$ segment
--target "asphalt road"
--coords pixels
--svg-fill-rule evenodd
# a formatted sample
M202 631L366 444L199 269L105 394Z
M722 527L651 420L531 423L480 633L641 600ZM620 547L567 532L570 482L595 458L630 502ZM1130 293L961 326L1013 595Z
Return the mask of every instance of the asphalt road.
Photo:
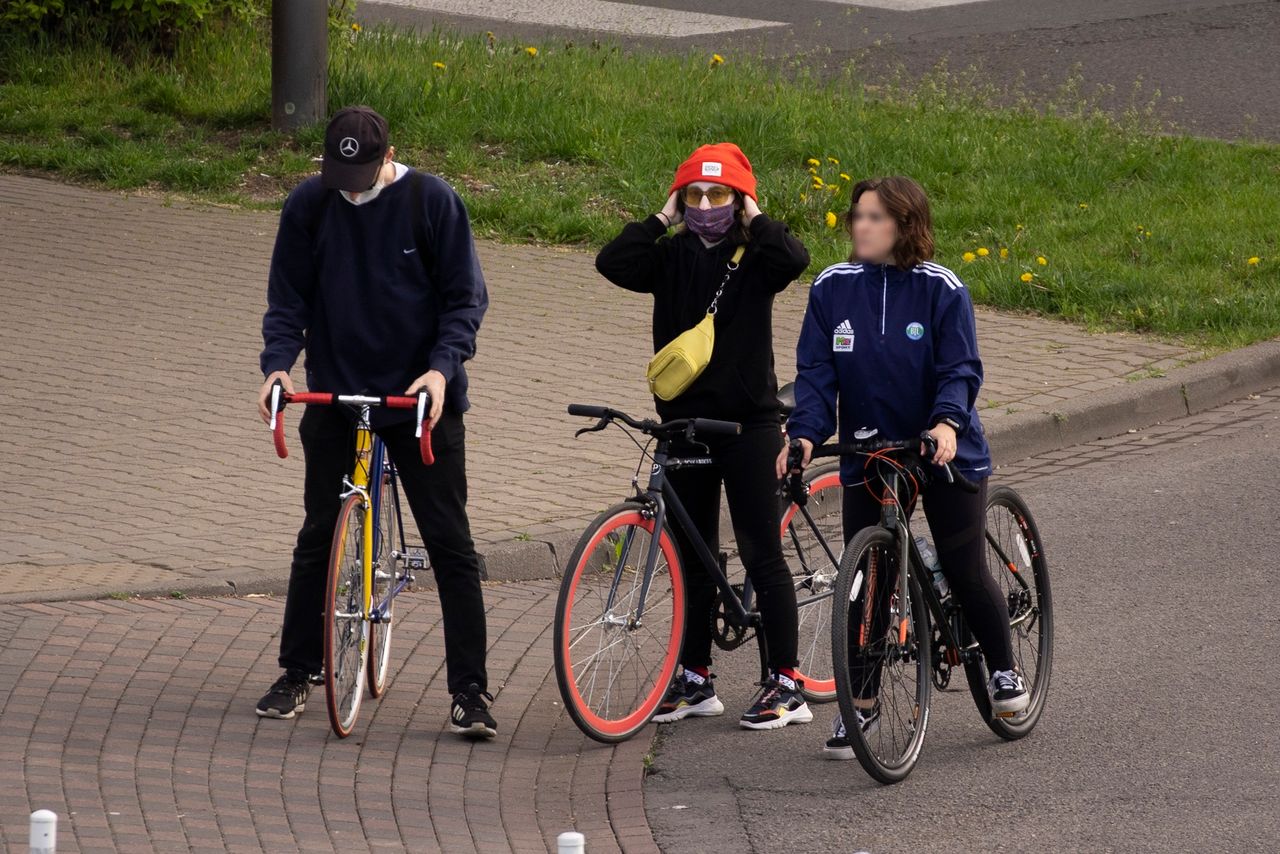
M603 38L679 51L761 51L776 58L804 55L817 67L836 70L852 59L860 61L867 83L882 82L900 71L916 76L945 60L951 69L979 68L979 79L1002 88L1020 85L1043 101L1078 70L1086 93L1098 96L1099 105L1116 112L1149 104L1158 91L1158 117L1197 135L1280 141L1280 2L1273 0L983 0L957 3L944 0L882 0L866 6L832 0L708 0L607 3L588 0L528 0L499 6L525 9L525 14L500 14L455 0L367 0L358 7L365 21L388 20L424 27L440 25L471 32L493 31L508 36L562 35L569 39ZM666 10L677 10L680 15L703 13L775 24L733 31L731 23L697 35L697 26L673 24L669 36L637 36ZM458 14L462 7L478 14ZM541 19L555 25L529 23Z
M662 849L675 852L853 851L1275 851L1280 845L1280 711L1275 700L1280 642L1277 505L1280 501L1280 394L1273 393L1130 437L1111 447L1087 446L996 473L1024 493L1036 514L1051 562L1055 607L1056 650L1049 706L1035 733L1018 743L1001 743L979 719L966 692L937 695L923 758L908 781L887 788L872 781L855 761L834 763L819 754L835 708L819 706L815 723L770 733L741 732L735 723L752 690L754 651L746 647L716 662L727 716L664 726L645 793L649 818Z

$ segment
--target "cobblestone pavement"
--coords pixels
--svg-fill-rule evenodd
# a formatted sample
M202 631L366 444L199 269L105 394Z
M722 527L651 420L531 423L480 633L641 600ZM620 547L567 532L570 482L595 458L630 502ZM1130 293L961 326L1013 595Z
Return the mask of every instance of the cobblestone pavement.
M90 190L34 178L0 175L0 269L4 269L5 299L0 304L0 372L7 403L0 411L5 477L0 494L10 510L0 533L0 589L9 597L49 593L72 595L284 572L301 511L301 454L280 461L253 410L266 274L277 214L212 208ZM607 402L638 414L651 411L642 376L649 348L649 300L608 286L584 252L481 242L480 252L493 299L472 371L474 409L469 415L472 526L483 550L580 529L584 519L624 495L638 455L616 432L573 440L579 421L564 414L569 402ZM1123 335L1094 335L1048 320L982 311L978 320L988 372L983 417L990 424L1016 411L1041 410L1201 357L1181 347ZM780 378L789 378L806 294L801 284L783 293L776 307L775 347Z
M440 611L434 594L409 594L401 600L393 643L393 682L383 699L366 703L352 737L341 741L329 732L322 688L313 693L306 712L292 721L260 720L252 706L274 677L281 604L277 598L103 601L18 605L1 615L0 700L0 840L8 851L26 843L26 815L40 807L60 815L59 851L443 851L448 852L553 851L556 834L574 828L586 834L591 852L656 852L644 815L641 786L648 740L640 737L615 749L589 742L561 712L552 663L550 634L556 586L548 581L486 587L498 739L476 745L449 734Z

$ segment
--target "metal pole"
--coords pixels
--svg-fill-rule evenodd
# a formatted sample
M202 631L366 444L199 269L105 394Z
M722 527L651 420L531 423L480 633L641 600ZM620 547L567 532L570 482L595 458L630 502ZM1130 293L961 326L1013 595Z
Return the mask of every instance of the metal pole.
M272 125L274 129L290 131L322 121L326 116L328 5L324 0L272 0Z

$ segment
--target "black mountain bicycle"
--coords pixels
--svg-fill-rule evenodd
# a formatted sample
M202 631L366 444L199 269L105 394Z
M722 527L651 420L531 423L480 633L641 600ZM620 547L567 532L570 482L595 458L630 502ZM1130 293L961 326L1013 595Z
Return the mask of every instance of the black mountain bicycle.
M726 577L727 554L717 553L698 534L666 474L672 470L716 465L711 455L672 456L671 443L679 439L696 446L698 435L732 435L741 431L740 424L706 419L681 419L663 423L636 419L604 406L570 405L569 414L596 418L598 423L577 433L602 431L611 424L624 425L654 439L653 452L643 451L652 461L647 487L640 489L637 479L635 496L602 512L587 528L565 566L555 617L554 652L557 681L568 713L581 730L595 740L613 744L630 738L649 722L677 671L684 635L685 583L670 516L690 533L695 553L684 558L701 564L720 592L715 628L739 638L752 630L759 638L762 680L767 672L767 649L759 614ZM800 615L831 600L831 590L811 594L803 576L796 580Z
M986 688L988 673L980 647L971 635L958 605L938 594L909 527L914 501L931 476L926 460L937 450L931 435L900 441L877 440L875 430L858 431L855 442L815 447L812 458L859 454L867 457L867 483L878 483L883 506L882 523L859 531L845 547L836 580L834 602L849 605L832 608L832 648L837 698L853 751L867 773L882 783L899 782L912 771L921 753L929 719L931 687L947 688L953 668L962 666L978 712L997 735L1010 741L1028 735L1043 714L1051 675L1053 635L1052 604L1048 566L1039 532L1024 500L1010 487L998 486L988 494L986 528L988 563L1008 603L1015 663L1029 687L1029 704L1023 712L1007 717L994 715ZM976 492L978 487L949 465L943 469L948 479ZM799 475L791 475L790 492L800 497L805 491ZM797 468L799 448L792 443L792 471ZM871 722L866 727L858 725L858 712Z

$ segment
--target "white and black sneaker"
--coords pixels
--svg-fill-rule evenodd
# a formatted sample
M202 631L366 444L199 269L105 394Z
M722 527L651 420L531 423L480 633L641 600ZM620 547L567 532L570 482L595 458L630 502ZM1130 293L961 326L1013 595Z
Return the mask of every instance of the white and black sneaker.
M797 682L784 674L774 672L761 684L760 691L752 704L740 719L739 723L742 728L757 730L777 729L792 724L802 724L811 722L813 717Z
M824 746L824 754L828 759L839 760L849 760L856 758L841 714L837 714L833 726L833 736L827 740ZM869 738L879 729L881 709L878 702L869 710L856 710L857 720L865 738Z
M473 683L467 690L455 694L452 701L450 713L450 732L474 739L487 739L497 737L497 724L488 709L486 701L493 702L494 698L489 694L480 690L478 685Z
M998 718L1012 717L1024 711L1029 706L1029 695L1022 677L1016 670L1003 670L993 672L987 684L987 690L990 698L993 714Z
M257 715L261 717L289 720L305 710L305 706L314 678L299 670L286 670L284 674L277 680L255 706Z
M724 707L716 693L711 674L705 677L696 672L681 668L674 678L667 692L652 719L656 723L670 723L692 716L717 716L724 714Z

